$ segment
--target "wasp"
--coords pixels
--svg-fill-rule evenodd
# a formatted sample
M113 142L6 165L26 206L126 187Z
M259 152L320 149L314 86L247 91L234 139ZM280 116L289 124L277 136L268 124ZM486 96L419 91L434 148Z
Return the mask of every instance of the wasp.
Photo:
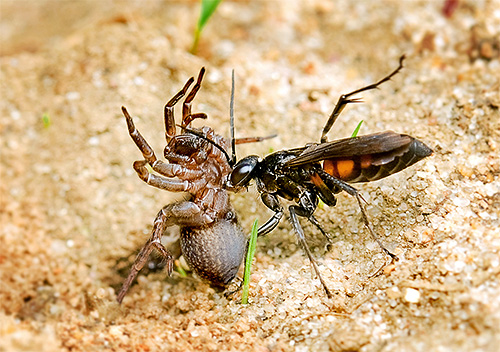
M303 248L328 297L332 296L319 271L316 262L311 253L298 217L306 218L328 238L329 236L314 216L319 200L329 206L337 204L335 195L343 191L354 197L358 203L364 223L370 234L384 252L394 260L398 258L386 248L375 234L368 217L363 198L360 193L351 183L376 181L396 173L431 155L433 151L426 144L411 136L390 131L331 141L327 141L327 135L336 120L347 105L362 102L360 98L352 97L359 93L375 89L398 73L403 68L404 54L399 61L399 66L391 73L377 82L340 96L322 131L320 143L313 143L301 147L275 152L263 158L253 155L245 157L237 162L229 176L227 188L236 191L247 188L251 181L255 181L257 189L265 206L274 212L273 216L259 228L258 235L262 236L272 231L279 223L285 212L281 199L293 202L288 208L289 218L297 236L298 241Z

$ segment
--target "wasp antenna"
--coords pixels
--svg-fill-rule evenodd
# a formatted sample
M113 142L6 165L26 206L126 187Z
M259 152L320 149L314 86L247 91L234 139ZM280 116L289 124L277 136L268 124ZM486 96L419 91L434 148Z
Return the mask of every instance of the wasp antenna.
M236 144L235 138L234 117L234 95L235 87L234 68L232 71L232 85L231 89L230 108L230 131L231 141L232 157L230 163L231 166L235 165L236 159L235 143Z
M399 60L399 61L400 66L403 66L403 61L405 60L406 56L406 54L402 54Z

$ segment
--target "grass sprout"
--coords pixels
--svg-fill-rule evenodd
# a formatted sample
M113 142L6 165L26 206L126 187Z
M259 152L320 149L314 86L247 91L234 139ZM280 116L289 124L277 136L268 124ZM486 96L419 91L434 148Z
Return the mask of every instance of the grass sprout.
M51 119L49 114L48 113L44 113L42 116L42 121L44 128L49 128L51 124Z
M197 26L195 30L193 43L190 52L194 55L197 51L198 45L202 30L208 21L211 16L215 11L217 7L222 0L201 0L201 10L200 15Z
M351 136L351 138L352 138L356 137L359 132L361 126L363 122L363 120L361 120L358 124L354 131L353 132Z
M255 253L258 228L258 219L256 219L253 224L248 246L247 254L245 260L245 269L244 273L242 295L242 299L241 304L248 304L249 284L250 280L251 266L253 258Z
M175 269L179 274L182 277L187 277L187 273L186 272L183 268L182 265L178 259L174 261Z

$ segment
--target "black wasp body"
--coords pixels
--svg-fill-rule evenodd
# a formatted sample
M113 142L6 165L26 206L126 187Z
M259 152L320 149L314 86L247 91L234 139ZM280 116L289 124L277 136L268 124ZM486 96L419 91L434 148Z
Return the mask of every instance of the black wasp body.
M328 142L326 136L335 121L347 104L361 102L358 98L348 99L355 94L373 89L389 79L401 70L404 57L402 55L398 68L377 83L367 86L340 97L322 132L320 143L273 153L261 159L257 156L247 156L236 164L229 178L228 188L235 190L247 187L252 180L254 180L263 202L275 214L259 228L258 236L267 234L277 226L284 214L284 209L280 201L280 197L295 203L289 206L290 219L298 238L326 292L330 298L331 294L321 276L307 244L303 231L297 217L305 217L312 223L328 238L327 234L313 215L320 199L328 206L334 206L336 202L335 194L344 191L355 197L360 207L363 220L371 235L385 252L396 260L394 255L384 247L375 234L369 222L362 198L358 191L348 183L374 181L386 177L402 170L432 154L432 150L422 142L410 136L389 131Z

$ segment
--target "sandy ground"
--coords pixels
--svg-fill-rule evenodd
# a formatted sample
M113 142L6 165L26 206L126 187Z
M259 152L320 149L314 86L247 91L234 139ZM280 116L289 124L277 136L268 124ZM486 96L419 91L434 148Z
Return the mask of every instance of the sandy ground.
M253 1L223 2L203 34L197 57L188 53L199 9L197 1L40 1L34 2L1 0L0 203L0 351L159 351L497 351L500 344L500 163L499 159L500 129L500 1L461 1L449 17L443 14L444 1ZM210 115L206 123L227 137L231 68L236 70L236 126L238 136L279 134L275 139L238 148L238 155L259 154L318 141L320 132L339 95L375 81L396 67L400 54L407 53L406 69L378 90L363 94L365 103L348 108L329 135L331 139L349 136L359 120L364 119L361 134L392 130L413 135L430 145L436 154L409 169L381 181L357 186L369 202L368 211L378 235L401 259L392 266L364 229L356 203L351 197L339 194L337 207L317 209L316 215L335 239L330 245L312 225L302 223L328 286L336 292L335 299L327 299L286 220L269 236L260 239L253 271L249 305L241 305L239 294L229 300L191 275L166 277L161 271L143 272L120 307L115 295L137 251L149 236L153 219L160 208L179 196L148 187L137 177L130 164L141 157L127 133L120 106L127 106L139 128L161 156L163 146L162 105L205 65L208 73L193 109ZM248 230L256 217L262 223L269 215L253 189L248 193L231 196L243 227Z

